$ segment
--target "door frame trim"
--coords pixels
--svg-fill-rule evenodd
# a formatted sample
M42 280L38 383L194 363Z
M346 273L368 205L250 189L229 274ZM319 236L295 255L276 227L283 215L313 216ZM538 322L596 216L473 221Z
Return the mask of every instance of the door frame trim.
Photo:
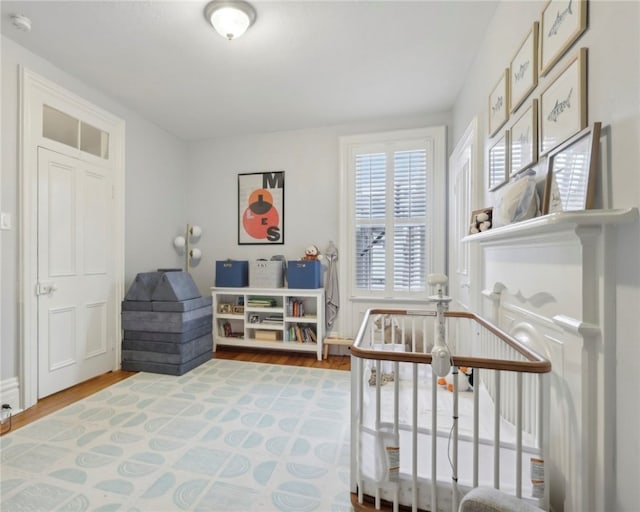
M114 224L114 269L116 306L111 320L115 327L116 338L113 350L112 369L119 369L121 360L121 322L119 306L124 296L124 221L125 121L69 91L21 66L19 70L19 131L18 154L19 195L21 202L19 228L19 324L21 409L27 409L38 401L38 301L35 293L37 282L37 249L38 245L37 206L38 147L43 147L82 160L94 162L98 159L78 150L42 137L42 104L45 102L94 125L110 133L109 165L113 172L114 202L113 212Z
M449 240L448 257L449 281L449 291L456 308L464 310L478 311L480 306L480 291L477 277L482 270L478 263L480 256L478 244L461 243L460 239L466 235L468 231L457 233L457 226L468 226L472 211L480 207L483 203L483 180L481 161L481 149L477 117L473 117L469 124L457 142L449 158L448 183L447 193L448 201ZM468 304L463 304L459 299L460 283L456 261L459 251L467 251L467 273L470 279L463 285L470 288ZM460 169L467 161L470 167L467 193L468 201L460 207L458 203L459 197L454 193L455 180Z

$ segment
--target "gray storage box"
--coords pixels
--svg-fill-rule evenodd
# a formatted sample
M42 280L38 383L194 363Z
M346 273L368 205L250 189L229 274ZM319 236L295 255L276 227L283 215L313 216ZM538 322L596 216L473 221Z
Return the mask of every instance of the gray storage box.
M250 287L255 288L282 288L284 285L284 269L283 262L278 260L274 261L258 260L250 262L249 279Z

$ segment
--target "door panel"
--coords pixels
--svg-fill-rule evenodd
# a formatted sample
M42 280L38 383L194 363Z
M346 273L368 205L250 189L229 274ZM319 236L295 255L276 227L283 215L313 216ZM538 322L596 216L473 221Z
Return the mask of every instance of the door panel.
M48 340L48 346L45 372L52 373L64 368L76 364L75 328L76 324L76 307L61 307L59 308L50 308L48 312L48 324L46 328Z
M108 321L115 313L115 298L113 294L114 264L111 258L114 228L107 212L112 208L112 179L108 169L39 147L38 156L38 394L40 398L108 371L114 368L113 351L116 337L115 328Z
M452 297L454 309L469 309L471 304L470 289L469 261L470 255L469 245L459 242L468 234L470 214L471 180L470 151L467 147L458 160L450 165L450 170L452 174L450 194L449 193L451 207L449 219L452 233L450 261L449 292Z
M47 172L47 176L43 176L46 188L40 191L47 194L47 198L41 198L39 204L45 208L43 221L48 229L48 237L56 242L48 245L48 273L49 277L70 276L75 274L76 240L75 224L73 220L75 216L75 210L74 197L76 196L74 174L74 168L57 162L51 162Z
M106 327L107 315L107 306L106 302L87 304L85 311L85 319L86 323L85 328L86 357L89 358L95 357L106 353L108 348L107 331Z
M84 220L83 224L84 242L84 274L106 274L108 270L107 259L110 251L107 245L108 221L107 209L108 205L107 198L108 193L106 180L104 176L91 172L83 172L84 188Z

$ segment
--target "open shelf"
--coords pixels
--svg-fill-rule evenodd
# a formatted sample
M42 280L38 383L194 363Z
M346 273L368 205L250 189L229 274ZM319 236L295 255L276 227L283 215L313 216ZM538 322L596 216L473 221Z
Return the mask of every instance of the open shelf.
M324 289L299 289L277 288L273 289L231 288L212 288L214 318L213 325L214 352L216 345L223 345L315 353L318 360L322 360L325 330L324 310L325 306ZM241 337L224 335L229 332L241 334ZM242 313L229 313L234 310L242 310ZM252 302L260 302L265 305L252 304Z
M582 226L595 226L630 223L638 220L639 216L638 208L634 208L611 210L590 210L554 213L495 228L479 233L467 236L462 239L463 242L490 241L516 237L544 234L572 229Z

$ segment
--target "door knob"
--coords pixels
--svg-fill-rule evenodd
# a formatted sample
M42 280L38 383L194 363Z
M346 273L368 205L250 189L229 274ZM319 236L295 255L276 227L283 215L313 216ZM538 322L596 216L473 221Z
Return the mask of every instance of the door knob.
M36 289L36 295L47 295L51 294L55 291L57 290L57 286L53 283L38 283Z

